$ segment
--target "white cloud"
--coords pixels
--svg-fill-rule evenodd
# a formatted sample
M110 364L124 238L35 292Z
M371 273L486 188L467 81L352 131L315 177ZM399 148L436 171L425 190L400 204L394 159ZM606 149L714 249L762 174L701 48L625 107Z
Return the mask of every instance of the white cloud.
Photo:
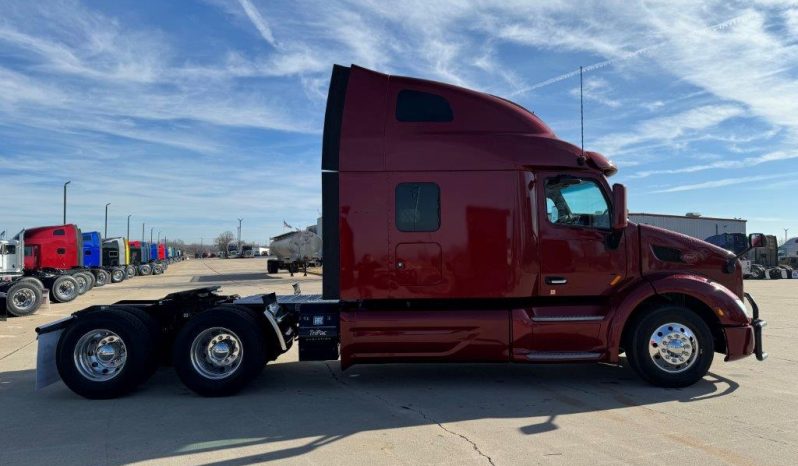
M626 133L616 133L601 137L594 142L595 147L607 154L614 154L637 144L653 141L678 143L683 136L714 127L727 120L744 114L743 108L735 105L720 104L718 105L708 105L687 110L681 113L649 119L637 124L633 131Z
M238 0L241 6L252 23L266 42L275 47L278 45L275 40L270 27L257 8L248 0Z
M675 186L653 191L653 193L664 193L679 192L697 190L722 187L775 179L796 176L796 173L791 173L787 174L768 175L754 176L747 176L708 181L698 183Z
M630 176L632 178L645 178L654 175L661 175L685 173L692 173L709 170L718 169L749 168L769 162L787 160L798 158L798 150L790 152L777 151L754 157L750 157L739 160L722 160L707 164L696 165L670 169L650 170L638 172Z

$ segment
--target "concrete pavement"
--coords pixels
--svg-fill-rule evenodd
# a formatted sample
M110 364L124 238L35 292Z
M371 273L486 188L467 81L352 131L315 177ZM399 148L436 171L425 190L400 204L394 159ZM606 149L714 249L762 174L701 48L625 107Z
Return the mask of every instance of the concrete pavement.
M238 396L219 399L202 399L183 387L170 368L164 368L132 395L117 400L91 401L78 397L60 383L35 393L35 327L87 306L128 298L156 298L173 291L220 283L225 293L252 294L269 291L290 294L293 281L299 281L304 293L320 292L319 276L288 278L285 272L268 278L263 259L189 261L171 266L164 276L143 277L93 290L77 302L53 305L33 316L0 323L0 464L247 464L278 461L296 464L675 464L795 464L798 460L798 355L790 345L798 328L798 280L748 281L745 288L756 297L769 326L765 331L770 360L761 364L753 358L726 364L718 354L706 380L686 389L660 389L641 382L629 368L600 365L412 365L356 366L342 373L337 362L298 363L295 349L267 366L256 382Z

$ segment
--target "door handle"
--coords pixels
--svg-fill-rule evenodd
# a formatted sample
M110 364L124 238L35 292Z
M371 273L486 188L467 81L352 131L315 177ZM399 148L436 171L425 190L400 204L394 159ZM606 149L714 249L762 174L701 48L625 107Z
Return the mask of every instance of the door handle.
M546 277L545 282L550 285L562 285L567 284L567 279L563 277L551 276L550 277Z

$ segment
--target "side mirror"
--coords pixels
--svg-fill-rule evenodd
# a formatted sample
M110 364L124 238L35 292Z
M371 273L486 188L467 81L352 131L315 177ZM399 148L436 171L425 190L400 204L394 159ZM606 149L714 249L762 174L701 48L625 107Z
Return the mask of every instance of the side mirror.
M628 224L628 217L626 193L626 189L624 185L620 184L614 184L612 190L613 206L612 211L613 215L612 222L612 229L617 231L626 228Z
M752 248L763 247L766 243L766 239L764 234L760 233L753 233L749 235L749 247Z

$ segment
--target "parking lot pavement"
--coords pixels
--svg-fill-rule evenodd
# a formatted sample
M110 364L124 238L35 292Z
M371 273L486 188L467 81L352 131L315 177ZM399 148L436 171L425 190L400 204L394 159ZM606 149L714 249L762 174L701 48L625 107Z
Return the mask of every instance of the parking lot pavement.
M628 368L605 365L380 365L356 366L342 373L337 362L298 363L295 349L267 366L258 380L238 396L218 399L200 398L183 387L170 368L164 368L132 395L116 400L90 401L75 396L61 383L34 392L35 327L86 306L127 298L155 298L172 291L220 283L224 292L244 295L270 291L290 294L292 282L299 281L304 293L320 292L320 277L265 276L263 259L189 261L171 266L163 277L143 277L93 290L76 303L54 305L34 316L0 323L0 464L119 464L155 462L174 464L247 464L271 461L307 464L595 464L607 463L658 464L795 464L798 456L798 359L791 346L798 323L798 280L748 281L745 288L755 296L769 325L765 332L769 359L763 364L752 358L725 364L719 354L705 380L686 389L662 389L643 384Z

